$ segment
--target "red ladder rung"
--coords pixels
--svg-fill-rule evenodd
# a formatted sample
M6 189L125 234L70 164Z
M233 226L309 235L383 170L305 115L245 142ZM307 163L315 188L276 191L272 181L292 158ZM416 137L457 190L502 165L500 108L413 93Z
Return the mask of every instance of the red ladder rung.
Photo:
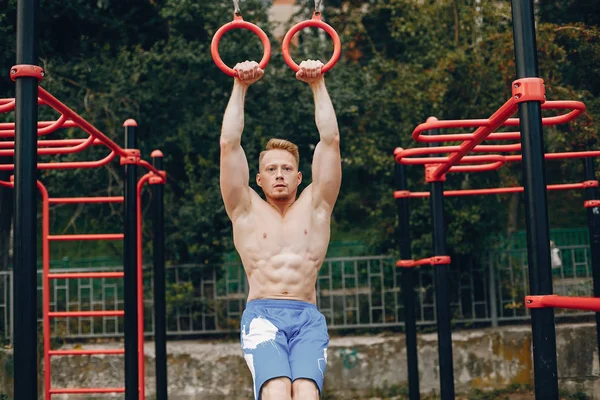
M112 197L90 197L68 198L48 198L49 204L65 204L96 203L121 203L124 201L124 197L120 196L114 196Z
M124 311L120 310L116 310L114 311L83 311L61 312L49 312L48 316L52 318L57 318L78 317L105 317L120 316L124 316Z
M121 388L62 388L50 389L50 394L81 394L104 393L125 393L125 387Z
M124 238L124 234L72 234L70 235L49 235L47 240L54 241L61 241L90 240L121 240Z
M124 278L124 272L91 272L89 273L54 273L48 274L48 279L84 279L107 278Z
M102 350L52 350L47 353L51 356L69 356L90 355L124 355L124 349L104 349Z

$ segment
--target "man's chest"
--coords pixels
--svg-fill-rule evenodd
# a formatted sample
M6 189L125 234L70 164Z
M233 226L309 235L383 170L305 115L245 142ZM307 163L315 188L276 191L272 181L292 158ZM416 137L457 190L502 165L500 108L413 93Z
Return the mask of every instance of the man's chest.
M252 248L275 252L285 250L296 252L309 251L316 244L324 242L327 244L329 236L329 222L315 215L310 209L297 207L291 210L283 216L274 210L264 209L240 219L233 224L236 247L251 250Z

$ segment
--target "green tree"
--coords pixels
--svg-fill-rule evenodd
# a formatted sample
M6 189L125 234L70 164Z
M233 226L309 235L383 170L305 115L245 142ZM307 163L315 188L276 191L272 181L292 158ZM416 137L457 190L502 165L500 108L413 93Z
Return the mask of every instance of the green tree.
M210 41L218 28L232 19L231 2L199 2L190 0L118 1L43 0L40 27L40 62L49 74L41 85L119 143L123 143L123 120L134 117L140 124L138 146L146 160L155 148L163 150L168 178L166 189L166 221L167 259L173 263L186 262L219 263L223 252L232 251L231 227L224 211L218 185L219 136L222 117L233 81L216 68L210 54ZM396 220L393 198L393 149L416 147L410 132L430 115L443 119L486 118L508 98L515 73L510 9L508 2L379 0L326 0L325 20L341 34L344 57L325 78L339 119L342 140L343 184L333 217L332 239L359 239L370 244L374 252L394 252ZM572 124L545 129L548 151L597 148L598 82L600 49L597 24L572 2L565 2L568 12L558 16L552 9L554 2L540 2L538 46L541 76L545 79L549 99L574 99L586 102L589 111ZM269 34L274 52L263 79L251 88L247 100L243 144L254 175L259 152L270 137L284 137L298 143L306 185L310 180L311 153L318 140L310 92L284 64L279 49L280 39L272 37L264 0L249 0L242 3L243 18L259 25ZM449 247L462 256L473 254L489 245L496 235L523 228L519 195L447 199ZM54 196L121 194L122 170L115 164L107 169L45 171L40 176ZM53 210L52 232L120 231L122 209L66 208ZM15 0L3 1L0 10L0 43L6 51L0 54L0 90L6 98L15 94L7 73L14 60ZM520 163L512 163L492 173L450 174L445 187L453 189L520 185ZM247 59L258 60L263 53L259 39L247 31L228 32L220 43L220 54L228 66ZM427 201L411 201L411 228L416 256L430 256L431 226ZM572 204L579 204L580 194L575 193L552 199L551 224L562 227L583 225L584 217L572 214ZM293 51L294 59L318 58L325 61L331 54L330 40L323 41L311 31L300 33L300 46ZM581 181L581 162L548 163L549 182ZM11 208L5 207L8 191L0 188L0 237L6 237ZM409 185L412 191L425 190L422 167L408 167ZM119 246L78 248L81 254L120 253ZM314 2L306 0L299 16L309 18ZM65 129L60 137L82 137L76 129ZM105 157L106 150L95 148L84 156ZM43 119L56 119L56 114L42 107L40 114ZM52 161L81 159L81 155L44 158ZM1 115L3 122L13 116Z

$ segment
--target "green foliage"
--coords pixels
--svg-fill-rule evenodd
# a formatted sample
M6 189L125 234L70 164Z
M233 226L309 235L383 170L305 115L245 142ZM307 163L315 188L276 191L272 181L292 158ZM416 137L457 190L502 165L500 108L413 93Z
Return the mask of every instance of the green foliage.
M138 145L145 160L154 148L163 150L168 178L166 189L166 247L168 263L220 263L222 254L232 250L231 226L224 211L218 184L219 137L221 120L230 92L232 81L214 66L210 53L210 41L218 28L231 20L231 3L184 0L161 0L137 2L64 0L40 2L40 61L48 75L41 85L118 143L123 143L123 120L134 117L140 125ZM360 240L379 253L395 253L396 211L393 198L393 148L417 146L410 134L417 125L433 115L441 119L487 118L508 98L515 71L510 7L507 2L444 1L420 2L405 0L333 0L325 2L324 17L342 36L343 58L325 78L337 112L342 138L343 184L333 217L332 237L338 240ZM550 152L598 148L597 116L600 112L600 31L596 20L570 2L540 1L537 41L540 73L546 82L548 99L577 99L586 103L589 111L570 125L545 128L546 145ZM311 153L318 139L310 90L284 65L279 49L280 40L271 36L273 54L264 79L251 87L247 99L243 144L253 175L260 150L271 136L280 136L299 144L304 185L310 181ZM493 243L494 237L523 228L522 209L511 207L511 196L448 198L446 208L449 247L458 255L475 254ZM42 171L40 177L53 196L121 195L123 182L122 171L115 162L107 169ZM122 208L114 205L103 208L67 206L52 209L52 233L122 232ZM0 91L4 97L14 96L14 85L7 77L15 55L15 0L9 0L0 14ZM516 186L520 185L520 164L514 163L496 172L472 174L449 174L446 189ZM234 31L224 36L219 47L223 60L231 66L240 61L259 58L263 51L259 40L247 31ZM431 256L431 225L427 201L411 200L411 232L415 257ZM551 226L568 228L585 225L585 213L573 214L573 204L581 204L581 193L571 193L549 198ZM119 256L122 250L117 244L80 244L75 248L56 243L52 245L53 258L74 254ZM331 42L319 40L312 32L301 32L301 46L293 51L294 60L330 57ZM582 181L582 169L580 161L548 162L548 183ZM264 0L243 1L244 18L271 32ZM410 190L427 190L421 167L407 166ZM108 155L105 149L95 148L84 155L96 159ZM150 224L144 226L146 253L151 249ZM79 160L82 156L43 157L47 161ZM82 137L79 131L67 128L59 137ZM302 2L301 16L308 17L313 2ZM41 108L42 119L56 119L54 112ZM143 194L144 213L148 214L149 195ZM14 117L0 114L3 121Z
M176 308L184 308L190 306L190 299L194 297L194 287L192 282L186 281L188 282L174 283L169 283L166 288L166 292L165 297L167 308L167 314L169 315L175 312Z

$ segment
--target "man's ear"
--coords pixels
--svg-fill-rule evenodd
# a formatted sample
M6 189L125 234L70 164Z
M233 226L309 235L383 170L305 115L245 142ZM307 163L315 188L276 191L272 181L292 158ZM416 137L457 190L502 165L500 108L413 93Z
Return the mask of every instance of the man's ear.
M263 187L261 185L261 177L260 173L257 173L256 176L256 182L259 187Z
M301 184L302 180L302 174L299 170L298 175L298 187Z

